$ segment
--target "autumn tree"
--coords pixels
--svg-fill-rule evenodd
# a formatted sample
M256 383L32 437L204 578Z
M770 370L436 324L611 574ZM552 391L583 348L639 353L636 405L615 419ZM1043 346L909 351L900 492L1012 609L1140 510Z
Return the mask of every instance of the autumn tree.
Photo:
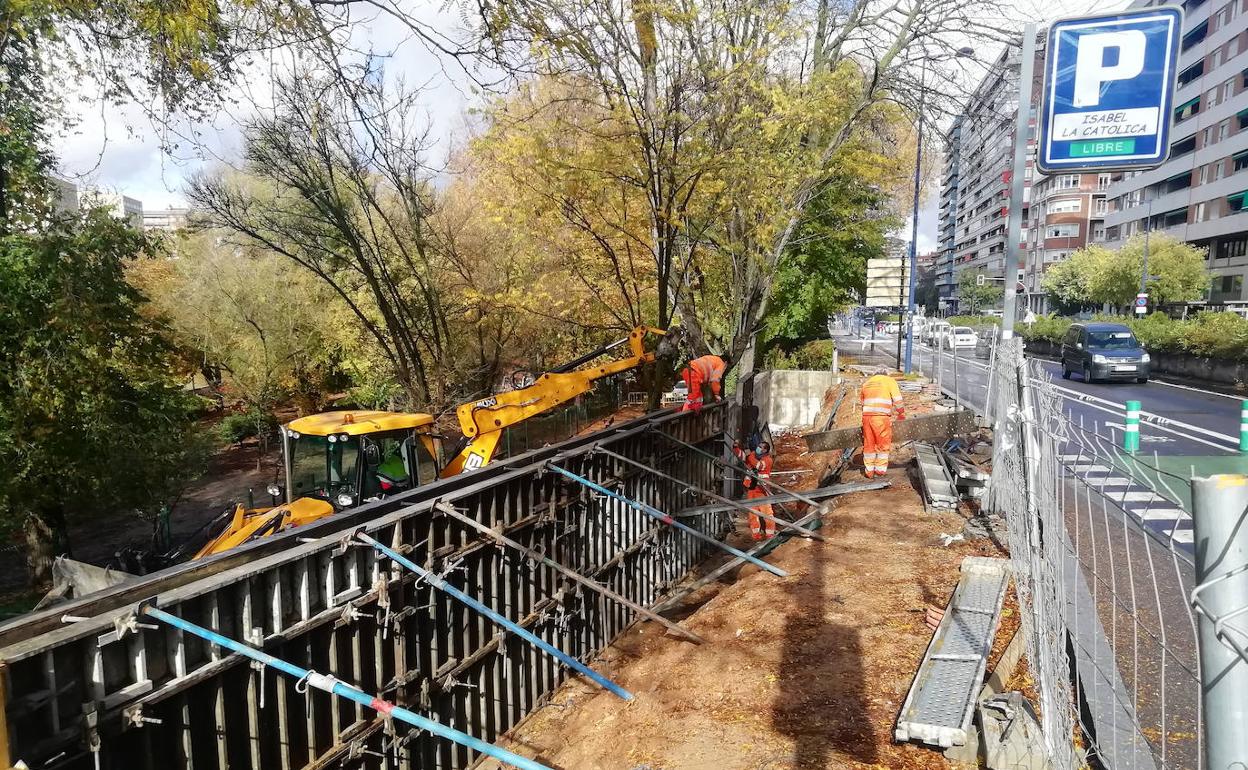
M896 112L889 102L917 102L922 60L936 73L926 84L949 82L941 74L954 54L950 41L992 33L999 9L977 2L915 0L879 7L866 3L839 5L823 0L811 6L741 0L726 3L635 4L524 0L481 5L480 34L494 44L497 60L509 66L582 79L593 85L585 97L613 122L592 125L592 134L609 125L617 148L629 154L629 163L584 169L629 187L644 202L645 246L652 264L656 296L655 321L665 326L678 312L695 349L705 350L718 338L735 355L749 348L768 311L777 269L839 152L892 124L882 135L886 143L897 145ZM585 125L563 120L567 134L588 134ZM715 294L709 304L698 300L699 285Z
M959 275L957 292L959 311L973 314L983 309L992 307L1002 300L1004 289L1000 281L986 280L980 284L979 274L972 270L965 270Z
M1133 236L1117 250L1098 244L1093 244L1077 251L1067 259L1051 267L1045 274L1043 288L1060 303L1069 307L1093 305L1098 306L1124 307L1132 304L1139 289L1144 270L1145 235L1141 233ZM1189 301L1201 298L1208 282L1205 266L1206 249L1184 243L1165 233L1149 233L1147 240L1149 277L1145 286L1152 304Z

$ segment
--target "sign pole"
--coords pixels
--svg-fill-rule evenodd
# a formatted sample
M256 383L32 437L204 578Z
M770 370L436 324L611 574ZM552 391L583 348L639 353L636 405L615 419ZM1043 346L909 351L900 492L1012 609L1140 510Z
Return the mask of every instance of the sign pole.
M1007 220L1004 280L1005 291L1001 339L1012 339L1016 313L1017 280L1019 259L1027 150L1030 128L1034 71L1036 24L1030 23L1024 25L1019 76L1019 95L1015 130L1009 213Z

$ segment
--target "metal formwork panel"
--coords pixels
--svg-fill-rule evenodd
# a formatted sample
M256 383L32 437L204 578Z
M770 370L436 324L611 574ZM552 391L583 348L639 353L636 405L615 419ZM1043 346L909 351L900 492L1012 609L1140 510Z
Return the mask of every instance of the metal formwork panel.
M1008 560L968 556L961 565L962 576L941 622L933 636L900 713L895 730L895 738L899 741L915 740L945 748L966 743L975 702L982 684L988 658L999 621L1001 609L1009 579Z
M580 661L589 661L634 620L632 611L438 513L434 504L444 503L648 607L707 554L708 546L617 502L597 496L543 468L551 461L638 501L672 512L687 507L686 490L591 453L596 446L662 466L673 476L711 490L721 482L713 462L651 434L657 429L706 447L720 447L726 409L712 408L701 413L643 418L357 509L209 560L173 568L0 627L0 663L6 691L7 760L42 768L204 768L266 770L313 767L463 768L477 759L469 749L387 721L362 707L312 689L166 626L120 626L140 601L152 600L174 615L406 706L491 743L546 700L568 674L555 660L365 548L350 545L350 536L360 528ZM730 518L722 511L683 521L719 538L726 532Z

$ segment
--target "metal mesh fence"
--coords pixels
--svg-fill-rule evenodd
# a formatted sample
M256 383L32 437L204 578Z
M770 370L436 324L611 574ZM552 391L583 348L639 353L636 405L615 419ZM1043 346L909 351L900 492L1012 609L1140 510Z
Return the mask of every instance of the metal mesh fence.
M986 508L1005 517L1028 654L1049 761L1057 768L1094 767L1144 769L1202 767L1201 691L1194 616L1188 602L1194 579L1189 530L1180 529L1182 501L1176 477L1168 476L1146 458L1127 455L1111 440L1073 421L1064 409L1060 394L1036 364L1024 358L1020 339L1001 341L991 366L992 387L986 406L995 423L994 467Z

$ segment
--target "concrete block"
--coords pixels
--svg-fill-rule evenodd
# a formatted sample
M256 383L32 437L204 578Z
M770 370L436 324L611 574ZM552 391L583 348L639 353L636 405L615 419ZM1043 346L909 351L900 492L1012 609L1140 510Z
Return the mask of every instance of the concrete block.
M754 379L753 403L759 408L759 420L774 432L814 427L825 393L841 380L833 371L769 370L757 374Z

